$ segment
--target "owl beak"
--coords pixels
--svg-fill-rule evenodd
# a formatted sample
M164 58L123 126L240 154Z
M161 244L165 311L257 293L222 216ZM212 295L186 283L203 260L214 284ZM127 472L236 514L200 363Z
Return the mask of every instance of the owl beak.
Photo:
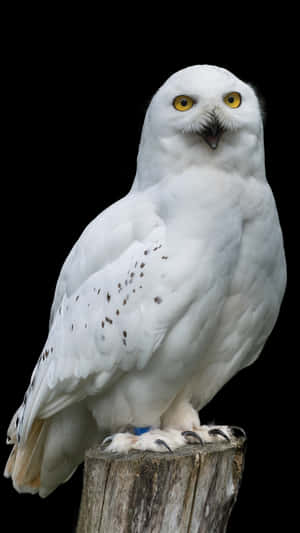
M204 127L200 133L201 136L206 142L212 150L215 150L217 147L221 136L224 130L220 123L218 119L214 116L210 123L209 123Z

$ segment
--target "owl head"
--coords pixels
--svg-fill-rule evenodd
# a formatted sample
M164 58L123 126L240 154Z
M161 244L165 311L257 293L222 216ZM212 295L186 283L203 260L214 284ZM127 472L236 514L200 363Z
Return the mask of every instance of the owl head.
M253 88L242 81L226 69L208 65L196 65L176 72L165 82L153 97L146 114L139 151L137 179L145 186L161 180L170 171L174 173L182 172L191 165L199 168L209 165L222 169L238 169L248 175L264 168L263 133L262 113L259 101Z

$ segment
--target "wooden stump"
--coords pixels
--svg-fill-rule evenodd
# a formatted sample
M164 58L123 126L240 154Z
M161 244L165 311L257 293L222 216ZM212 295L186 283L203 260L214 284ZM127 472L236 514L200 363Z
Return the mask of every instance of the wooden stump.
M97 447L86 452L83 492L77 529L77 533L213 533L225 532L230 514L237 497L243 470L245 450L245 438L241 437L233 443L221 442L215 444L197 445L188 445L171 453L160 453L132 451L127 455L105 453Z

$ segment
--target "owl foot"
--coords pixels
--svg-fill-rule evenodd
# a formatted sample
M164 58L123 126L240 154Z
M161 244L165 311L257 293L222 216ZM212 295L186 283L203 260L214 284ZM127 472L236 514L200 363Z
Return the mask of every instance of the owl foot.
M190 431L185 431L182 433L185 438L187 443L195 444L199 443L203 445L206 443L213 443L221 441L231 442L247 437L243 429L235 426L214 426L202 425Z
M102 442L101 447L105 448L105 451L117 453L127 453L131 450L163 452L172 452L176 449L189 444L199 444L203 446L208 443L222 442L232 442L246 437L245 433L241 428L226 426L207 426L203 425L193 429L184 431L168 428L163 430L157 429L152 429L144 433L137 435L128 432L124 433L117 433L106 438Z
M182 432L175 429L169 429L163 430L157 429L153 429L140 435L135 435L131 433L117 433L108 437L103 441L101 446L105 446L105 451L119 453L127 453L131 450L163 452L172 452L177 448L187 445L187 442Z

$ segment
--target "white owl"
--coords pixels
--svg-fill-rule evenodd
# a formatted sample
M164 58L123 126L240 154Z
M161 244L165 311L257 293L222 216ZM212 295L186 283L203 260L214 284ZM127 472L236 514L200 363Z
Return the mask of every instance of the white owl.
M184 445L192 436L202 441L233 438L228 427L200 426L198 412L234 374L257 359L276 321L286 284L286 271L282 236L274 199L265 175L262 117L258 100L253 89L225 69L203 65L186 68L172 75L153 97L146 114L137 161L137 172L129 194L103 212L86 228L64 264L56 287L48 338L34 370L22 404L14 416L8 430L8 440L13 446L5 471L18 491L36 493L44 497L69 478L83 458L86 449L107 437L107 451L126 451L132 448L162 451Z

